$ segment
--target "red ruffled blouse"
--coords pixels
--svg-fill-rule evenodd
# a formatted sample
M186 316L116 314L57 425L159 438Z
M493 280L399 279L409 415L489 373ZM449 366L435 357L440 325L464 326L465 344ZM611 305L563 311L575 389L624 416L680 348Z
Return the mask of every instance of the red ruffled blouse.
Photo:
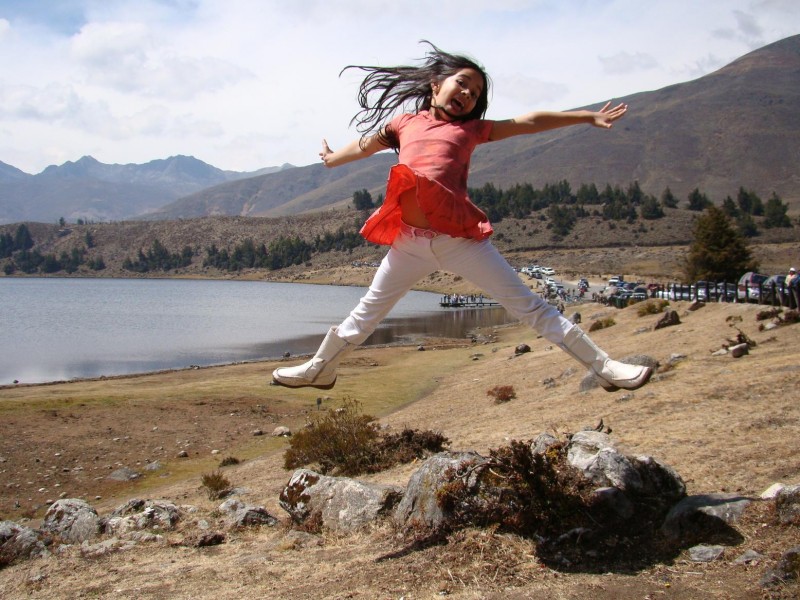
M434 230L455 237L485 239L494 232L486 214L471 202L467 195L467 179L471 154L477 145L488 141L493 122L484 120L456 121L452 122L436 120L428 110L417 114L403 114L394 118L388 125L398 136L400 142L399 163L390 169L384 203L367 220L359 233L371 243L391 245L400 229L401 217L400 196L409 189L416 188L417 202Z

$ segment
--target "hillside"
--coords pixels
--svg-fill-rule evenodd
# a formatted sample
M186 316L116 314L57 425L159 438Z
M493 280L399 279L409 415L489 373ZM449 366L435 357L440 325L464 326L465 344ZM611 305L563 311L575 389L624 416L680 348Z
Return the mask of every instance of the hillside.
M25 560L0 570L0 596L9 600L76 597L161 599L344 598L571 599L787 600L798 596L797 580L766 590L758 583L786 551L800 545L800 528L779 523L759 495L774 483L800 484L797 441L800 430L798 324L761 332L754 305L714 304L689 313L686 303L673 303L682 325L653 331L656 316L638 317L635 306L619 310L588 304L580 307L584 323L612 315L617 324L594 334L594 340L618 356L647 353L663 365L649 385L632 393L578 392L583 374L566 354L519 326L486 331L481 345L425 340L426 353L411 347L356 350L344 363L336 388L324 394L324 408L338 408L346 397L355 398L391 432L407 428L439 431L450 440L452 450L482 453L547 432L560 437L603 421L626 454L651 456L673 468L684 479L689 495L729 492L753 501L729 532L711 541L724 549L713 562L694 562L687 543L660 555L656 531L647 558L620 541L619 559L595 569L548 563L537 554L537 542L493 528L472 528L443 537L433 544L412 543L385 521L354 534L296 530L277 500L292 473L282 467L287 440L267 435L279 424L295 429L314 416L318 390L289 390L264 384L275 363L255 363L112 379L0 389L0 451L4 480L0 493L0 517L36 527L48 496L83 497L104 517L131 498L162 499L186 508L176 530L156 529L149 541L135 532L66 547L49 558ZM201 486L201 476L217 469L222 457L237 457L241 464L222 468L242 502L263 507L281 521L277 526L231 529ZM736 333L734 325L757 344L739 360L710 354ZM421 464L417 462L357 479L404 486ZM138 480L121 484L106 477L121 464L145 472ZM517 398L499 406L485 393L495 385L513 385ZM514 358L516 345L529 343L532 352ZM209 547L200 542L216 532L224 536ZM580 539L574 542L588 552L592 541ZM153 472L141 468L154 461L160 466ZM755 559L739 561L749 551Z
M375 270L349 267L355 261L371 263L381 260L387 248L364 244L351 252L331 251L312 255L307 263L274 271L261 269L229 272L203 266L207 248L213 245L231 252L248 239L267 246L280 238L297 237L311 244L316 237L339 230L354 231L363 223L364 215L351 209L338 209L277 218L238 217L212 217L165 221L131 221L66 226L32 223L27 225L35 244L33 249L43 255L61 256L86 247L87 233L95 245L87 250L86 260L102 258L107 267L98 272L81 265L75 276L134 277L141 275L122 269L125 258L135 259L140 249L146 253L157 241L171 253L179 253L187 246L195 252L190 266L175 270L148 272L147 277L269 278L273 280L368 285ZM601 278L615 273L642 280L668 281L683 278L682 262L688 245L692 240L693 224L699 213L680 208L667 210L665 218L650 221L640 220L633 223L603 220L600 216L580 218L572 232L562 238L554 238L543 210L523 219L507 218L496 224L493 242L513 266L519 267L534 263L552 266L562 276L591 276ZM753 254L766 274L785 273L789 265L800 263L797 251L800 227L763 229L759 236L750 240ZM446 279L453 291L479 291L463 280L448 274ZM14 235L18 225L0 225L0 234ZM419 289L435 288L433 280L420 282ZM10 259L0 259L0 273Z
M226 181L281 171L292 165L262 169L254 173L240 173L221 170L192 157L178 156L150 161L144 164L104 164L89 156L85 156L77 161L49 167L39 174L29 175L12 166L0 162L0 223L27 221L56 222L63 218L72 223L80 219L86 221L110 221L133 218L157 209L181 197Z
M478 147L473 157L469 184L476 188L490 181L502 189L526 181L538 187L566 179L576 190L582 183L608 184L625 187L637 180L644 191L658 197L667 186L682 200L696 187L718 203L744 186L765 198L776 191L790 207L792 214L800 213L800 178L796 167L800 159L800 36L794 36L750 53L718 71L698 79L654 91L643 92L619 99L629 104L629 113L611 132L577 127L531 136L524 136ZM364 188L380 194L389 168L395 159L391 152L328 172L319 163L242 182L226 184L188 196L153 213L151 217L165 219L194 217L212 214L268 216L296 213L348 201L355 190Z
M755 51L706 76L653 91L644 91L619 99L631 105L628 115L610 132L582 127L511 139L479 147L473 156L470 185L477 188L489 182L502 189L525 181L537 188L566 179L575 190L585 183L626 186L637 180L644 192L658 197L667 186L682 200L696 187L718 203L744 186L767 199L774 191L790 206L790 215L800 214L800 178L796 166L800 160L800 38L793 36ZM191 157L177 156L138 165L104 165L89 156L51 168L33 176L0 162L0 223L67 220L112 221L124 219L184 219L215 215L272 217L346 206L356 190L367 189L375 196L382 193L389 167L397 160L394 154L388 151L359 162L328 170L318 163L297 167L270 167L250 173L224 171ZM495 119L514 115L491 115Z

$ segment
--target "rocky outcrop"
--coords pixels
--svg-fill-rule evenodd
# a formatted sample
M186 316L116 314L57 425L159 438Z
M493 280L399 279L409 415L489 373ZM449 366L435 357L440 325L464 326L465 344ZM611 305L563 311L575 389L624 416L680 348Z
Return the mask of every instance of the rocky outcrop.
M394 519L399 525L410 526L421 525L430 528L441 528L447 524L449 516L448 511L444 509L439 501L439 492L457 476L461 478L465 485L472 490L476 489L478 481L474 474L478 468L486 463L487 459L474 452L443 452L430 457L411 477L401 500L394 513Z
M41 529L50 533L69 543L79 543L94 538L99 534L101 525L100 518L94 508L84 501L79 499L61 499L52 504L47 511Z
M300 469L294 473L280 495L279 504L290 516L295 523L317 521L321 527L340 532L354 531L372 522L389 512L396 504L402 493L402 489L398 487L364 483L353 479L325 476L306 469Z

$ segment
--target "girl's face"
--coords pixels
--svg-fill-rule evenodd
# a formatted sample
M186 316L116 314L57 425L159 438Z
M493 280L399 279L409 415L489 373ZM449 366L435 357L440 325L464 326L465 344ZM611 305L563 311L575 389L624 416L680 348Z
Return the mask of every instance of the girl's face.
M484 89L485 82L481 73L471 68L465 68L439 81L433 81L432 86L433 93L431 103L435 118L450 121L455 119L467 117L474 109Z

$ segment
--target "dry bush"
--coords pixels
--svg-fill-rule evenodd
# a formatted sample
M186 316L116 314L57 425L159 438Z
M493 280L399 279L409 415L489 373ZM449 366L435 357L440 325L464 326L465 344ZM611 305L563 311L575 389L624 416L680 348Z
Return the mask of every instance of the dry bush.
M373 416L362 414L360 402L350 398L345 398L343 407L329 410L325 415L298 432L291 438L289 447L284 454L284 468L291 469L316 463L319 471L324 474L332 472L342 475L353 475L378 472L400 463L405 463L432 453L441 451L450 441L439 433L427 431L423 432L406 428L399 434L381 432Z
M236 465L240 464L241 461L237 458L232 456L228 456L221 461L219 466L222 467Z
M662 299L658 300L649 300L638 305L637 309L637 313L639 317L662 313L669 305L669 301Z
M611 317L606 317L592 322L589 328L589 332L594 332L606 328L610 327L616 324L615 320Z
M496 386L486 392L488 396L494 397L496 404L504 403L516 398L516 393L513 386L507 385Z
M203 474L201 478L202 485L206 490L207 495L210 500L216 500L225 496L230 492L232 485L230 481L218 470L207 474Z
M512 439L511 445L490 451L490 462L481 467L478 475L482 484L482 494L476 495L466 485L466 477L459 473L452 473L450 483L440 488L437 494L437 501L442 508L453 515L455 523L464 526L484 526L497 525L503 530L526 536L545 536L555 532L550 529L556 526L560 532L584 525L585 515L591 502L592 485L566 460L566 443L555 444L542 454L531 453L530 444Z

